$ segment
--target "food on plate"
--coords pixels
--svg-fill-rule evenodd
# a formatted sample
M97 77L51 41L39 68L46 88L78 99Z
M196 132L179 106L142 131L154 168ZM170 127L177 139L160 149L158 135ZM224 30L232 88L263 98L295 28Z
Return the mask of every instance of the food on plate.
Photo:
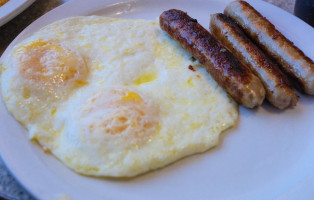
M0 0L0 6L1 6L8 2L10 0Z
M235 20L241 27L256 43L262 47L265 52L273 57L281 66L284 71L290 76L295 79L297 84L301 90L308 94L314 95L314 65L313 61L309 58L288 39L277 30L274 25L270 22L251 6L251 5L244 1L233 1L225 8L224 13L228 16Z
M38 142L47 152L51 152L66 165L78 173L98 176L129 177L162 167L185 156L205 151L216 145L221 132L235 124L238 116L237 105L207 73L206 70L164 32L160 29L158 23L153 21L120 19L92 16L84 16L65 19L46 26L12 48L3 59L1 79L2 94L8 110L29 131L29 138ZM244 80L251 81L252 76ZM218 45L220 51L225 50ZM239 71L240 75L247 72ZM229 54L223 54L228 59ZM258 95L263 91L257 91Z
M165 31L186 50L192 54L194 58L198 59L200 63L204 65L213 78L239 103L249 108L252 108L259 105L263 102L265 95L265 91L261 82L248 68L243 65L225 48L205 29L194 19L189 16L184 12L176 9L172 9L162 13L160 16L160 26Z
M263 84L266 92L266 97L268 101L276 107L282 109L287 107L296 105L298 98L296 93L289 85L289 81L283 72L279 69L277 65L268 58L245 34L232 19L221 13L216 14L212 14L210 21L210 29L213 36L219 41L244 64L250 68L253 73L259 77Z

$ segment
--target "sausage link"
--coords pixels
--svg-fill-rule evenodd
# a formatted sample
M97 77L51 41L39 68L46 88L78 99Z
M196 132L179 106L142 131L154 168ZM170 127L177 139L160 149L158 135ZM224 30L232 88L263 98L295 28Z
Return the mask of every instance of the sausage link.
M308 94L314 95L314 64L312 60L308 57L289 40L276 29L274 25L265 18L249 4L244 1L233 1L225 8L224 13L228 16L235 20L246 33L268 54L273 57L285 72L296 81L296 85L303 91Z
M223 14L220 13L211 15L210 24L210 29L213 36L219 41L234 55L238 58L238 60L251 69L252 72L259 77L263 84L266 91L266 97L268 101L276 107L282 109L287 107L296 105L298 98L296 93L289 85L289 81L286 76L282 73L276 64L274 63L256 46L251 41L238 26L235 21Z
M252 108L261 104L265 97L265 91L259 79L251 73L249 69L244 66L226 49L205 29L194 19L189 16L183 11L173 9L164 12L161 14L159 19L161 28L165 31L186 50L193 55L194 58L198 59L201 64L205 66L207 70L221 87L233 98L239 103L248 108Z

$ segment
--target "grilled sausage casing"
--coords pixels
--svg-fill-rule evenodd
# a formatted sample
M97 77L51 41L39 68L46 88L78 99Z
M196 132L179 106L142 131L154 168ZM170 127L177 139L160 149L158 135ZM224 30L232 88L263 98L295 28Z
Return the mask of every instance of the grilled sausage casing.
M190 17L183 11L173 9L164 12L161 14L159 19L161 28L165 31L186 50L193 55L194 58L198 59L201 64L205 66L207 70L223 89L233 98L239 103L246 107L251 108L259 105L263 102L265 95L265 91L259 79L251 73L249 69L245 67L226 49L205 29L194 19Z
M276 29L274 25L265 18L249 4L244 1L233 1L225 8L224 13L228 16L235 20L248 35L265 51L276 60L287 74L297 81L297 84L301 90L308 94L314 95L314 65L313 61L309 58L289 40L284 36Z
M214 37L218 40L236 56L241 62L250 68L253 73L259 77L263 84L266 91L266 97L269 102L278 108L283 109L289 106L295 106L298 100L298 97L294 90L289 86L289 81L286 76L282 73L276 64L274 63L256 46L253 43L244 33L232 19L223 14L220 13L211 15L210 26L211 32Z

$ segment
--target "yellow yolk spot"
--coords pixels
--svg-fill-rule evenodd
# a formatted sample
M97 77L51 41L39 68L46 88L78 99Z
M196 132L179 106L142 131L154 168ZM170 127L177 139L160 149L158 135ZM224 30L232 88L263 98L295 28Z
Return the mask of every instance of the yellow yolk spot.
M57 33L57 37L62 38L64 37L64 34L62 33Z
M133 55L136 53L135 49L130 48L126 48L128 49L123 50L123 54L124 56Z
M0 74L1 76L2 72L4 72L8 69L5 67L0 67Z
M137 48L141 48L145 45L142 43L137 43L133 46Z
M191 87L195 87L194 83L192 82L192 78L190 78L187 80L187 84Z
M154 49L155 55L158 59L160 59L166 64L167 68L173 68L175 67L182 66L184 63L181 56L173 53L176 50L172 48L169 48L169 45L164 43L161 43L157 42Z
M134 84L139 85L150 82L154 81L157 77L157 73L153 73L155 72L151 73L144 73L137 78L134 82Z
M98 61L94 61L92 65L92 68L98 70L99 71L104 69L106 67L104 65L99 63Z
M197 130L198 129L202 126L207 125L204 123L191 123L190 126L192 129L193 130Z
M78 54L63 46L58 43L54 42L38 41L23 45L16 50L17 61L17 65L21 74L27 79L40 83L46 86L52 85L57 86L65 85L68 81L72 79L76 79L82 73L88 73L83 60Z
M89 84L89 82L82 80L75 80L75 83L79 86L85 86Z
M138 101L142 101L142 99L137 93L130 91L128 91L126 95L121 98L121 100L126 101L135 101L133 100Z
M18 49L17 52L25 50L27 48L33 48L37 46L42 46L47 45L47 42L43 41L35 41L33 42L27 46L23 46Z
M24 99L29 99L30 97L30 89L26 87L25 87L23 91L23 95Z
M56 107L55 109L54 107L51 112L52 117L53 116L53 114L54 116L57 111Z

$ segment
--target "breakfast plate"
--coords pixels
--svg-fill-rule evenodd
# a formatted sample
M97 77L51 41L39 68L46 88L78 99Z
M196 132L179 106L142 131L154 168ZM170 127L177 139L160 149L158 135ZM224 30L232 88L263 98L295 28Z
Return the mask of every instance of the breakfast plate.
M111 179L91 177L79 175L67 168L53 156L43 152L39 145L28 140L26 132L7 111L2 100L0 106L0 153L7 166L22 185L38 199L55 199L59 197L69 197L73 199L232 199L309 199L313 196L314 178L314 125L311 121L314 117L314 98L300 94L300 99L296 107L281 111L275 109L267 103L256 109L252 110L239 106L240 118L237 125L222 134L218 146L204 153L182 159L164 168L157 170L129 179ZM41 17L27 28L15 39L2 56L1 61L14 45L43 26L60 19L67 17L83 15L99 15L123 18L144 19L156 19L165 9L176 8L186 11L206 28L209 24L209 14L221 12L230 0L219 1L215 0L205 1L200 0L192 1L173 0L151 1L138 0L134 1L128 1L110 0L106 1L94 0L90 1L80 0L72 0ZM250 0L251 4L278 27L278 29L304 51L310 58L314 59L313 29L299 19L280 9L264 2Z
M1 26L7 22L20 13L33 3L36 0L10 0L0 7L0 26Z

